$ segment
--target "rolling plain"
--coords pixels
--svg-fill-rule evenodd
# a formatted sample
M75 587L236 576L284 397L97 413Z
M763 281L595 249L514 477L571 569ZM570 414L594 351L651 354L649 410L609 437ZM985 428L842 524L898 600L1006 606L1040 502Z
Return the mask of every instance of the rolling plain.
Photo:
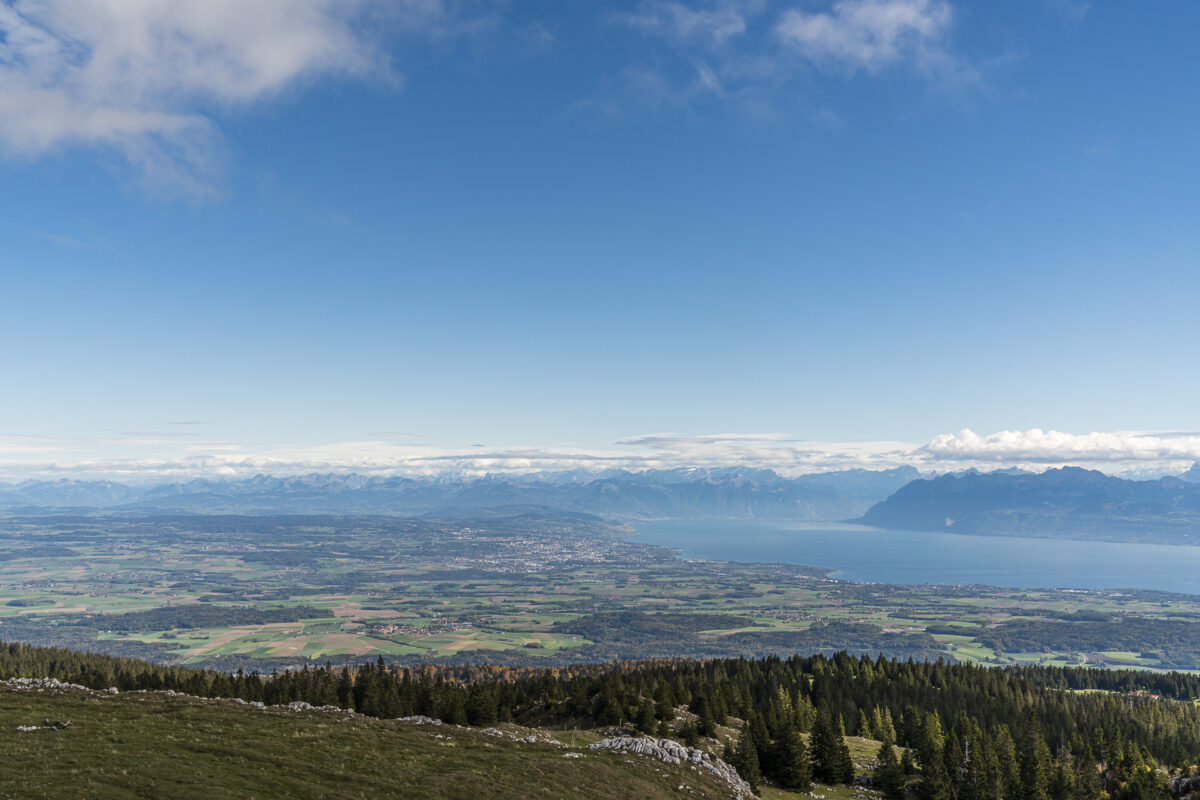
M685 560L665 549L628 541L628 531L589 516L540 512L476 520L312 516L10 517L0 521L0 639L66 646L181 664L264 671L317 663L383 659L397 663L551 665L655 657L706 657L845 650L906 658L939 658L999 665L1117 666L1147 669L1200 669L1200 645L1188 634L1200 616L1200 599L1156 592L1003 589L998 587L864 584L832 579L825 570L798 566Z

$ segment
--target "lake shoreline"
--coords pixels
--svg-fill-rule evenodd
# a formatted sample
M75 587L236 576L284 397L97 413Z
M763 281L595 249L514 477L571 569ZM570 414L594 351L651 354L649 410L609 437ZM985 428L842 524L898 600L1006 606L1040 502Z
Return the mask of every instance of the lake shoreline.
M849 523L819 523L764 520L641 521L632 524L629 540L673 549L682 558L716 561L793 564L829 570L829 578L863 583L902 585L977 586L1023 589L1146 591L1200 596L1200 547L1179 545L900 531Z

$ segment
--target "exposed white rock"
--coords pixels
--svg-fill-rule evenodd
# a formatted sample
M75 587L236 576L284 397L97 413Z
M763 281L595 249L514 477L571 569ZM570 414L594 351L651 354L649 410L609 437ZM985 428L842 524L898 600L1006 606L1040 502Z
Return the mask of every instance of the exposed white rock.
M294 701L286 705L288 711L296 712L307 711L334 712L355 713L337 706L331 705L314 706L304 701ZM266 708L266 706L261 707Z
M32 690L40 691L49 690L59 691L74 690L93 691L81 685L62 682L54 678L27 678L15 677L0 682L0 686L11 689Z
M400 721L418 725L423 725L425 724L439 726L444 724L441 720L432 718L422 715L414 715L405 717L398 718Z
M731 765L698 749L687 747L673 740L642 737L619 736L607 738L588 746L588 749L604 749L621 751L650 756L671 764L692 764L711 773L730 787L734 792L735 797L746 798L754 796L752 790Z

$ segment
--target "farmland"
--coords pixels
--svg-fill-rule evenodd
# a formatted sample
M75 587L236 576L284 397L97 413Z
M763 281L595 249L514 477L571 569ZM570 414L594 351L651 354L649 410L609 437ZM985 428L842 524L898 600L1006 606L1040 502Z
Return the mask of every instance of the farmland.
M864 584L831 579L824 570L797 566L684 560L661 548L629 542L625 531L588 516L533 513L482 520L419 520L390 517L257 517L227 516L117 517L12 517L0 520L0 639L60 645L184 664L266 671L311 663L364 661L546 665L650 657L704 657L840 650L999 664L1093 665L1200 669L1200 598L1159 593Z

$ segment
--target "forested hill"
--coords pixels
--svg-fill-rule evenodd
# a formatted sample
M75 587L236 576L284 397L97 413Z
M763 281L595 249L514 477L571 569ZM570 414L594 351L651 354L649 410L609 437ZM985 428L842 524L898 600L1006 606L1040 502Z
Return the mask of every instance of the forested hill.
M976 534L1051 537L1121 541L1151 541L1176 544L1200 544L1200 483L1171 477L1142 481L1125 480L1094 471L1068 467L1036 474L1019 472L961 473L913 481L873 507L861 518L864 523L884 528Z
M501 723L572 730L599 729L609 736L615 729L681 741L689 746L722 747L724 755L751 784L764 777L779 786L804 790L812 779L831 784L852 782L856 773L843 736L855 735L880 746L868 778L890 800L1167 800L1169 775L1189 772L1200 756L1200 678L1186 675L1047 668L999 670L967 665L834 656L623 663L541 670L496 667L407 669L376 663L341 669L326 666L265 677L198 670L48 648L0 644L0 686L14 686L13 676L48 676L102 690L172 690L198 696L239 698L272 706L302 701L388 719L418 714L465 726L491 726Z
M529 477L499 476L445 479L336 474L277 477L264 475L242 480L197 480L153 486L132 486L106 481L56 480L0 485L0 507L33 514L37 509L103 509L139 513L288 513L390 514L437 516L480 516L536 507L596 514L622 519L762 518L796 520L842 520L857 516L920 474L913 467L881 471L850 470L786 478L767 469L715 469L650 470L641 472L614 471L603 475L551 474Z

